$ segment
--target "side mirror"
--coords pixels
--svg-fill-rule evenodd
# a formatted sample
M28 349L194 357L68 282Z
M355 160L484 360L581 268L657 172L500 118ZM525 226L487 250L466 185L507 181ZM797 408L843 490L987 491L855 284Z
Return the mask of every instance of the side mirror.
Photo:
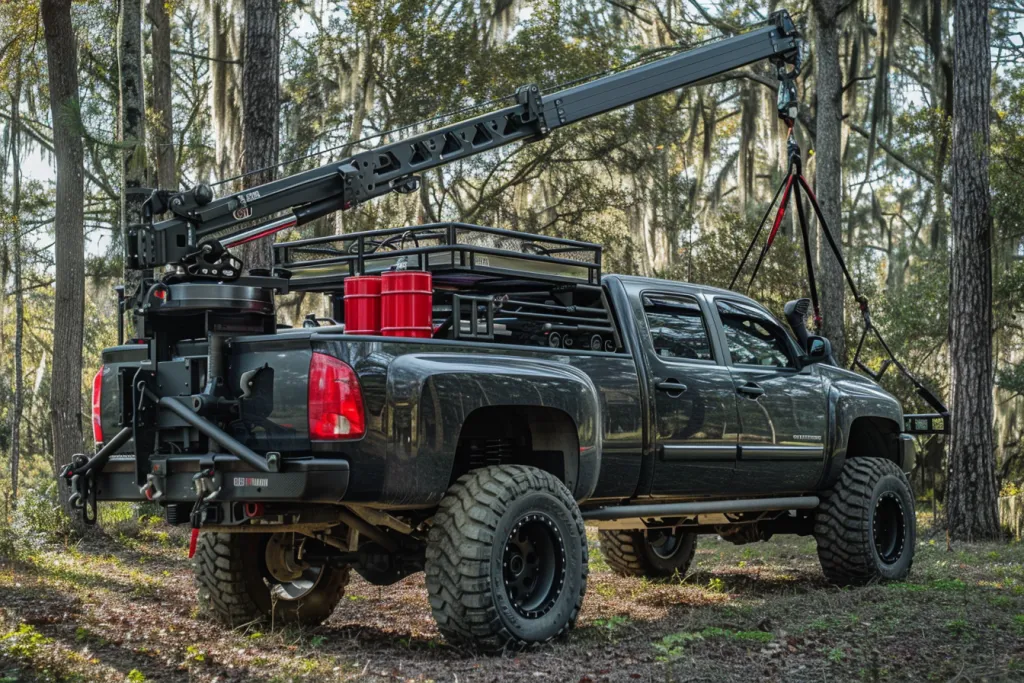
M807 339L807 354L804 358L804 365L809 365L822 362L833 363L832 356L832 351L830 342L826 337L815 335L809 335Z

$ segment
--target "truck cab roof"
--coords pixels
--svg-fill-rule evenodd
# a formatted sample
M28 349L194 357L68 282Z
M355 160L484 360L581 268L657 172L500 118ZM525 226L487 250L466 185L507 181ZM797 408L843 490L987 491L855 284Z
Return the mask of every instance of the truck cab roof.
M727 296L733 299L770 313L763 304L747 296L734 291L708 285L696 284L687 282L629 275L609 274L602 277L602 283L614 280L621 282L625 287L644 287L659 288L669 287L682 293L710 295L715 296Z

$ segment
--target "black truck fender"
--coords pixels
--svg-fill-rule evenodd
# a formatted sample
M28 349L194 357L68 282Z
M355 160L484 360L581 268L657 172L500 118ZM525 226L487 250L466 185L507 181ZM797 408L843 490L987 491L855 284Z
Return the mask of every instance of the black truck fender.
M548 360L493 354L414 353L396 357L388 368L387 444L383 502L394 505L434 505L458 475L456 456L460 438L475 415L486 420L475 424L487 433L501 434L514 416L518 425L526 415L534 451L562 451L564 461L551 464L554 471L561 471L565 483L578 501L588 498L596 488L600 469L602 410L599 392L589 377L577 368Z
M848 457L868 456L890 458L905 471L912 466L912 448L909 455L901 437L903 426L903 413L899 402L876 384L853 372L832 366L820 365L830 387L828 396L829 406L829 456L823 477L822 487L827 488L836 481Z

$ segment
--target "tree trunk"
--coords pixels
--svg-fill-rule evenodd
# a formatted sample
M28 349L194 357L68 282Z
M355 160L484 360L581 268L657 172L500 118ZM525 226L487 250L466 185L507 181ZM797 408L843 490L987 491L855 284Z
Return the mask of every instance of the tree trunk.
M12 177L13 255L13 281L15 300L14 361L14 390L11 420L11 434L10 459L12 500L17 500L20 457L20 429L24 398L23 365L24 297L22 289L22 226L20 218L21 204L21 161L20 134L21 72L19 68L15 78L14 91L11 96L11 141Z
M142 223L142 206L146 198L135 190L144 187L146 165L145 142L145 107L143 93L142 47L142 0L120 0L118 27L119 40L118 51L119 86L119 126L122 161L121 203L122 231L126 236L127 225ZM126 290L133 293L147 273L126 269L124 275Z
M242 57L242 37L235 18L239 13L236 6L237 0L207 0L209 27L209 56L211 105L213 116L216 176L223 179L237 174L238 153L241 148L241 124L240 61Z
M816 94L815 137L815 191L827 226L837 245L841 245L841 219L842 179L840 162L842 111L842 77L840 68L838 15L840 4L839 0L813 0L813 13L817 28L815 50L815 90ZM820 297L823 321L822 334L830 339L834 356L844 365L846 360L844 311L845 285L839 263L825 239L817 239Z
M279 150L279 91L280 47L279 28L280 0L245 0L245 33L242 87L242 133L243 169L245 173L255 173L245 178L247 188L274 180ZM272 259L272 238L264 238L241 246L239 256L248 269L270 268Z
M992 218L990 210L989 178L990 34L987 1L956 0L955 12L952 159L952 196L950 302L951 402L950 477L946 506L948 530L953 539L969 541L995 537L999 535L992 428L993 412L992 321Z
M947 219L945 187L942 181L949 148L949 135L946 123L952 111L952 95L948 61L943 58L944 47L944 26L948 25L948 15L949 3L945 3L941 0L931 0L925 6L928 11L927 38L926 42L929 48L932 70L933 107L939 120L939 125L934 126L932 173L936 181L934 185L934 216L931 235L931 246L934 251L944 250L946 246Z
M82 448L81 402L82 398L82 359L84 316L84 224L83 145L80 131L78 71L75 34L71 19L71 0L41 0L41 11L45 36L56 171L55 214L55 288L52 374L50 400L53 440L54 475ZM67 511L67 489L61 485L59 489L62 503Z
M149 132L155 150L156 168L156 185L162 189L177 190L178 186L175 149L173 135L171 32L170 18L165 0L149 0L147 7L147 16L152 26L151 50L152 64L152 108L155 114L153 130Z
M748 208L755 200L754 191L754 171L756 163L757 122L759 117L760 92L763 88L756 89L752 83L744 83L740 89L740 103L741 113L740 136L737 164L737 187L739 191L739 199L741 216L746 216Z
M340 156L345 157L354 153L356 142L363 138L363 131L367 116L373 108L376 93L377 75L376 58L378 39L373 22L369 22L364 31L356 38L355 53L352 66L345 64L339 65L338 72L339 81L348 85L343 90L348 103L353 107L352 119L348 135L348 143ZM334 217L334 228L336 234L366 230L373 227L361 211L338 211Z

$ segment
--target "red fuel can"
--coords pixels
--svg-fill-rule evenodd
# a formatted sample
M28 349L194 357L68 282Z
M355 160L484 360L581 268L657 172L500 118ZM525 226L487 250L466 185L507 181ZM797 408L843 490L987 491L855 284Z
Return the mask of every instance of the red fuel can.
M424 271L393 271L381 274L381 334L384 336L432 338L432 274Z
M381 276L349 276L344 282L345 333L349 334L376 335L381 334Z

